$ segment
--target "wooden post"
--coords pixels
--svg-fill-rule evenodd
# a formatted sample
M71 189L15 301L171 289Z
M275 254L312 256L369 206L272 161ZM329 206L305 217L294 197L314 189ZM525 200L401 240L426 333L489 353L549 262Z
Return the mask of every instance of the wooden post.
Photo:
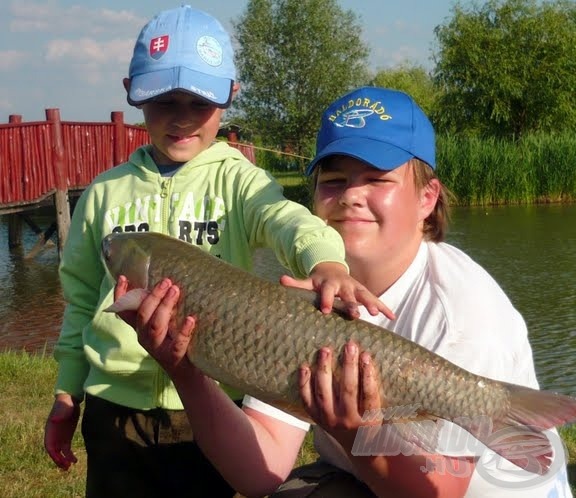
M126 162L127 158L125 154L126 147L125 144L126 143L125 130L123 116L123 111L113 111L111 114L111 121L115 124L114 133L114 139L113 156L114 166Z
M20 217L15 213L8 215L8 245L10 250L17 248L22 246L22 222Z
M22 246L22 221L18 214L8 214L8 246L10 250ZM22 123L22 116L14 114L9 116L9 124L17 124Z
M56 192L54 196L56 212L56 220L58 228L58 253L60 258L67 238L70 225L70 210L68 194L68 185L67 170L65 162L63 138L59 109L45 109L47 121L52 124L52 163L54 170L56 185Z
M238 143L238 134L236 130L231 129L227 131L227 141L230 143Z

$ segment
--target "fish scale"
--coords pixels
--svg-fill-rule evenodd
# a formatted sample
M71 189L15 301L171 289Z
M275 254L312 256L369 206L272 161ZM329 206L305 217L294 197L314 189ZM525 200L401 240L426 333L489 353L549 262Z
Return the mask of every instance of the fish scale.
M490 446L485 434L475 434L475 426L461 419L489 416L496 429L513 429L515 435L537 440L540 453L526 468L540 474L548 468L551 454L550 444L540 431L576 420L576 399L567 396L496 381L470 373L417 344L390 331L359 319L350 321L339 313L322 314L315 305L316 293L287 288L237 268L188 243L158 233L119 233L106 236L102 244L104 260L112 276L126 275L132 286L150 290L163 278L169 278L181 289L181 299L177 307L176 326L180 326L187 315L196 315L196 325L188 353L190 360L208 376L305 419L298 388L298 369L304 363L313 364L318 349L327 345L339 353L348 340L354 340L361 350L370 352L379 377L381 398L387 407L417 407L417 416L454 421ZM495 451L519 465L524 461L513 447L508 448L500 442ZM335 377L339 376L339 362L335 357L333 367ZM118 302L109 311L129 309Z

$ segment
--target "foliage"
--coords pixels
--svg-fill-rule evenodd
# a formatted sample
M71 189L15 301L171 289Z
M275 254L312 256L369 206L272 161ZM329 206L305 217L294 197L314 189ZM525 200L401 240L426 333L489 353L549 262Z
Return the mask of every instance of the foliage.
M233 26L238 45L236 60L241 90L234 105L235 111L244 114L251 127L267 137L267 145L290 150L300 155L315 140L321 114L325 107L344 92L367 81L367 64L368 50L361 38L362 29L353 11L343 11L336 0L249 0L244 14Z
M576 109L573 96L576 85L576 7L574 2L561 0L552 2L539 3L534 0L489 0L481 5L473 4L468 10L457 3L453 8L453 17L435 29L439 50L435 57L434 79L441 93L438 115L431 116L439 129L455 132L478 133L485 135L518 138L529 132L551 131L561 129L576 129Z
M554 202L576 202L576 140L571 132L554 134L527 134L517 141L508 140L492 137L482 139L476 136L440 134L437 138L437 173L442 182L456 195L457 205L479 205Z
M433 111L437 97L437 93L435 89L433 80L423 67L405 63L391 68L379 70L370 83L371 85L403 91L412 97L427 115L430 115Z

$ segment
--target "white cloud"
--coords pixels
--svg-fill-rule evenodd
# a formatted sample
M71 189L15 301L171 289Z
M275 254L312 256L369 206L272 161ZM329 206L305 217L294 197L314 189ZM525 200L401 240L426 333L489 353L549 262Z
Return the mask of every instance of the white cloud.
M7 51L0 51L0 71L6 70L13 69L20 65L24 61L26 60L26 56L24 52L13 50L9 50Z
M116 11L104 8L100 9L92 9L78 5L65 7L52 0L45 2L21 1L13 2L10 9L12 17L9 28L13 32L35 32L42 31L46 32L90 35L114 33L136 33L147 20L131 11L127 10Z
M122 40L121 39L102 41L96 40L92 38L83 38L75 40L60 39L49 41L45 57L48 62L80 62L88 64L93 63L99 64L116 63L123 63L127 65L132 54L133 45L133 41L128 39Z

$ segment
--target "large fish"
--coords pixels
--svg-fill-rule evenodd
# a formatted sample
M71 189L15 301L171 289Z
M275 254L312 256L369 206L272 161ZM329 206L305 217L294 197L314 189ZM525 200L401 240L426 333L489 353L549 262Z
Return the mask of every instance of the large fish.
M312 365L318 348L329 346L338 352L348 340L356 340L361 350L370 351L381 380L381 396L389 407L416 407L417 415L422 418L451 420L467 430L493 450L526 470L543 474L549 469L552 452L550 442L541 431L576 420L576 398L496 381L470 373L413 342L385 329L361 320L351 320L339 313L323 314L316 308L316 293L287 288L239 269L188 243L158 233L119 233L106 236L102 244L103 258L114 279L123 274L128 278L131 290L107 311L119 312L125 309L136 309L146 292L163 278L168 277L182 289L175 324L181 324L186 315L194 314L197 320L189 354L190 360L208 376L300 417L305 417L298 391L298 367L306 362ZM491 434L478 425L479 417L491 420ZM518 450L519 438L530 449L530 456ZM515 443L504 444L501 437L493 437L495 431L506 432L506 439ZM339 367L335 359L335 376Z

